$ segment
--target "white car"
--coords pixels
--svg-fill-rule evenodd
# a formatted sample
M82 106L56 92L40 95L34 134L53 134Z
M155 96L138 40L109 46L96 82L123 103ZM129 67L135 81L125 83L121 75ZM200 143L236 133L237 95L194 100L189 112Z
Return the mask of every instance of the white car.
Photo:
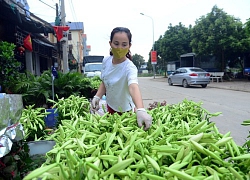
M186 88L190 86L191 85L201 85L202 88L206 88L208 86L206 85L210 83L210 74L204 70L200 68L196 67L181 67L174 71L168 78L168 84L171 85L175 84L177 85L181 85Z
M84 74L88 77L100 76L99 77L101 76L102 64L103 63L86 63L84 69Z

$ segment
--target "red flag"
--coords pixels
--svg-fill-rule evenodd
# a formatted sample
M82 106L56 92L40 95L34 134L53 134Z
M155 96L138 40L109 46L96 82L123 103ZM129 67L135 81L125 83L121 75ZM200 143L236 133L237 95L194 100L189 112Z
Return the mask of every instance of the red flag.
M25 37L23 42L23 46L30 51L32 51L32 43L30 34L28 35L26 36L28 37Z
M67 26L53 26L53 27L55 31L57 36L57 40L60 41L63 37L63 31L67 31L71 28Z

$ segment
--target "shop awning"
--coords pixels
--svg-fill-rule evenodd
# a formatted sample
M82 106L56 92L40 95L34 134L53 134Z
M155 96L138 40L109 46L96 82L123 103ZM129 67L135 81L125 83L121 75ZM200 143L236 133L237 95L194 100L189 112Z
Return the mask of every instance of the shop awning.
M43 20L31 13L30 14L30 18L27 18L25 14L20 13L16 7L16 6L8 4L7 2L3 1L0 0L0 18L4 19L10 22L11 23L15 24L24 30L31 33L53 33L54 35L54 30L52 25L49 23Z
M55 45L52 45L42 41L38 39L33 39L33 41L41 45L43 45L49 47L55 48Z

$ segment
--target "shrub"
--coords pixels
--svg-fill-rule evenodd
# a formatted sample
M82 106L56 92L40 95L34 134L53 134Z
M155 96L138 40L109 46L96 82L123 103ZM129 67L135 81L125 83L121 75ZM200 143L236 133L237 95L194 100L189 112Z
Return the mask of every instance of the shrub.
M3 92L9 92L12 88L14 85L14 83L13 83L15 79L19 74L19 69L21 64L14 58L14 52L15 46L14 44L2 41L0 41L0 82L1 87L2 85Z
M12 92L24 95L23 96L23 102L24 106L35 105L34 107L45 107L47 108L53 105L47 99L53 99L52 88L52 81L51 70L44 71L39 77L28 72L25 74L21 74L16 78L15 82L15 86ZM88 98L88 99L92 97L91 91L99 86L101 81L99 77L89 78L78 72L71 72L64 74L58 71L58 78L54 79L54 96L57 100L62 98L66 98L72 95L81 96Z

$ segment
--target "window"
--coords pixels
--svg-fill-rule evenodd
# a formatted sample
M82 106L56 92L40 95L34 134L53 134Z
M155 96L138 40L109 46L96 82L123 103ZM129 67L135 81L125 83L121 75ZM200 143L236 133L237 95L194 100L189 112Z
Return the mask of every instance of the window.
M69 50L69 54L72 54L73 45L71 44L68 45Z
M68 40L72 40L72 35L70 31L68 34Z
M206 72L202 69L198 68L193 68L191 69L190 70L190 71L195 72Z
M180 69L178 69L173 73L175 74L179 74L180 73Z
M86 72L90 72L101 71L102 67L102 66L101 62L100 64L86 64L85 66L85 70Z
M188 71L186 69L182 69L181 68L180 73L186 73Z

